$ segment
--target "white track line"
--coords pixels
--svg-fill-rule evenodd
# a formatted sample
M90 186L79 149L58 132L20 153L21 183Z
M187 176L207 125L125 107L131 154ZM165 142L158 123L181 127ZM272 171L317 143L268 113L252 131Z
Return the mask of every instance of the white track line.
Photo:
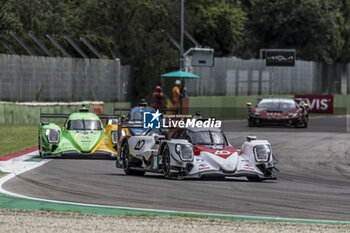
M63 201L54 200L39 198L32 197L19 194L7 191L2 187L6 182L20 174L36 168L52 160L50 159L48 160L44 160L40 162L32 162L36 163L31 166L27 166L23 168L23 169L16 173L11 173L1 178L0 179L0 193L14 197L22 198L31 200L49 202L61 204L66 204L71 205L91 207L107 208L128 210L133 211L145 211L163 213L179 214L198 215L202 215L211 216L209 215L220 217L245 218L253 220L256 219L266 218L266 221L276 220L283 221L305 221L305 222L309 221L321 223L330 223L328 222L343 224L345 223L350 224L350 222L343 221L323 220L306 219L286 218L273 217L259 216L255 216L237 215L209 213L193 212L178 211L168 210L163 210L144 208L138 208L119 206L102 205L94 204L83 203ZM24 160L28 159L28 157L20 156L27 159ZM24 163L29 163L28 161ZM33 153L28 154L29 155ZM33 157L33 155L30 156Z

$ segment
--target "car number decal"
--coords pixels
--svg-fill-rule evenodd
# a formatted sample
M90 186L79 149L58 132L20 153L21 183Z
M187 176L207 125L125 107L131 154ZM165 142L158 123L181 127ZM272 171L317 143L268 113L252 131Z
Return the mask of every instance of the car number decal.
M134 150L141 150L145 143L145 140L144 139L140 139L136 144L134 148Z
M228 155L232 153L233 152L231 152L227 150L218 150L214 153L217 155Z

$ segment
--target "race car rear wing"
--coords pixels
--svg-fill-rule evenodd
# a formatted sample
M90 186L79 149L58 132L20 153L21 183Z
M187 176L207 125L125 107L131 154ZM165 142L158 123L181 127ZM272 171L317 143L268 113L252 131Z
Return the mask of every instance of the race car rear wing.
M297 103L304 102L304 103L308 100L305 98L294 98L294 99Z
M40 118L68 118L70 114L60 114L44 113L40 113Z
M114 114L97 114L97 116L101 119L108 119L106 120L112 119L116 119L118 123L112 123L114 124L118 124L120 128L143 128L143 125L141 124L129 124L124 122L125 118L125 117L120 115ZM41 119L44 118L57 118L66 119L71 115L69 114L60 114L44 113L40 113L40 123L43 125L46 125L50 123L48 122L42 121Z
M141 124L132 124L124 123L126 124L121 124L121 128L143 128L143 125Z
M177 113L178 111L178 109L171 108L173 109L161 108L163 109L159 109L159 111L164 113L165 112L173 112ZM115 109L114 107L114 112L120 112L124 111L131 112L129 111L133 108L120 108L116 107Z
M71 115L69 114L60 114L44 113L40 113L40 118L67 118ZM119 118L122 116L115 114L110 114L112 115L106 114L97 114L98 117L102 119L112 119Z
M66 119L71 115L69 114L60 114L44 113L40 113L40 122L40 123L44 125L46 124L50 124L47 122L45 122L41 120L43 118L57 118ZM118 119L118 121L120 121L122 117L119 115L113 114L115 115L101 114L97 114L97 116L101 119Z

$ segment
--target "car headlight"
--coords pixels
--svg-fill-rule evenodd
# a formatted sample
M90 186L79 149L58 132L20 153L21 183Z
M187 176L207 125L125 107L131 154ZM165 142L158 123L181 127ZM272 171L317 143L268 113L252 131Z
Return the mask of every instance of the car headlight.
M123 128L122 130L121 132L121 136L124 136L122 137L126 136L126 132Z
M117 144L118 142L118 130L114 130L114 132L113 130L111 134L112 142L113 144Z
M252 112L250 113L254 116L259 116L261 115L257 112Z
M254 147L253 152L254 150L255 160L258 162L265 162L269 161L269 159L271 155L271 149L270 145L264 144L266 145L258 145Z
M188 145L175 144L175 150L178 155L180 156L181 160L186 161L193 161L193 151L192 146Z
M55 129L46 129L45 131L45 135L49 143L58 143L59 141L60 135L60 131Z
M112 142L113 144L117 144L119 139L118 138L118 130L113 130L111 133ZM122 137L126 136L126 133L124 129L122 129L121 134Z

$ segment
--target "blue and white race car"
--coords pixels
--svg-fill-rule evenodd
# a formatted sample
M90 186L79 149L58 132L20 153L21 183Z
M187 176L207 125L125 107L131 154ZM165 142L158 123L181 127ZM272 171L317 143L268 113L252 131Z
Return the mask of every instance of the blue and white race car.
M128 125L129 133L129 134L133 136L142 135L145 133L146 129L143 128L144 114L145 111L150 112L155 112L155 111L152 107L148 106L147 102L143 99L142 99L138 106L131 108L115 108L115 111L129 111L128 117L127 118L125 122L124 121L122 122L126 124L124 125Z

